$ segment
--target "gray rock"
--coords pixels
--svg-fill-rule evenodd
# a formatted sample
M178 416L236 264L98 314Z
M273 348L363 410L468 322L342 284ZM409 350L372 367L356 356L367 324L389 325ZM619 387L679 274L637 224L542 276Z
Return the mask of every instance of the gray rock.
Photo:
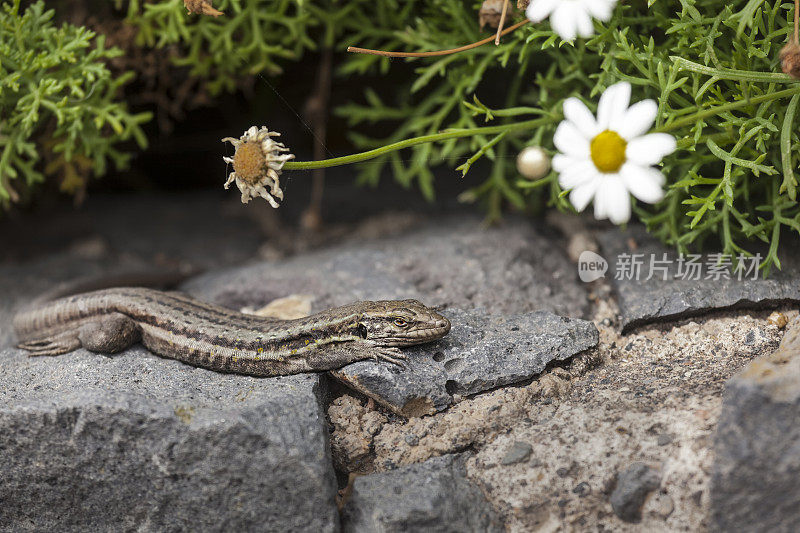
M702 270L700 279L685 279L678 275L677 254L650 236L638 225L626 231L610 230L600 235L601 255L608 261L609 267L606 278L610 280L616 293L622 319L623 333L642 325L665 320L675 320L698 315L713 309L738 308L755 309L775 307L790 302L800 302L800 253L796 242L789 240L781 243L783 250L781 255L782 271L773 267L768 278L745 276L746 271L741 273L742 280L731 268L727 280L723 277L706 279L709 273L707 264L710 260L710 254L705 254L701 256ZM617 279L618 267L633 259L624 255L642 254L639 258L642 262L640 279ZM660 262L665 254L669 262L666 281L660 271L654 270L652 279L646 279L651 272L650 257ZM637 244L636 250L629 248L628 242L632 238Z
M505 455L501 461L502 465L506 466L522 462L528 459L532 452L532 446L528 443L517 441L515 441Z
M263 237L251 214L237 200L221 190L210 192L186 193L178 195L159 193L121 194L91 194L79 211L69 204L62 208L48 207L47 214L35 213L0 220L0 232L4 246L0 254L0 263L10 260L21 263L61 253L99 260L110 258L138 259L161 265L190 264L198 268L214 268L239 263L250 258ZM99 246L86 246L95 241Z
M502 525L481 491L466 478L463 455L447 455L387 472L360 477L354 481L352 494L342 511L343 531L363 533L379 532L383 533L421 531L440 533L477 531L486 532L503 531Z
M773 354L754 360L726 384L722 409L714 442L715 456L710 489L712 531L749 531L792 532L800 530L800 415L800 320L795 320L785 335L780 347Z
M641 518L641 510L648 494L659 487L661 482L661 474L646 464L638 462L632 464L618 475L616 485L610 497L610 502L615 513L618 517L627 522L639 522Z
M463 308L485 308L488 312L508 314L547 310L564 316L584 317L589 309L585 288L577 280L577 272L553 237L541 235L526 220L510 219L499 227L485 228L477 216L454 216L433 220L398 237L344 243L328 249L305 254L277 262L263 262L251 266L212 273L197 278L183 287L198 297L235 308L264 305L271 300L293 294L308 294L314 297L313 312L361 300L416 298L429 305Z
M438 342L404 349L408 359L405 371L386 362L360 361L331 373L337 378L401 415L408 416L421 416L445 409L454 402L454 395L466 396L529 379L542 372L549 362L566 360L574 355L597 345L599 334L593 323L583 320L560 317L544 311L508 316L490 315L480 311L465 311L451 309L442 312L452 322L451 334Z
M112 357L78 351L56 357L29 358L17 349L0 352L0 531L34 530L45 531L173 531L189 529L199 531L334 531L338 529L335 477L329 456L325 415L321 402L323 392L317 375L264 379L216 373L154 356L139 346Z

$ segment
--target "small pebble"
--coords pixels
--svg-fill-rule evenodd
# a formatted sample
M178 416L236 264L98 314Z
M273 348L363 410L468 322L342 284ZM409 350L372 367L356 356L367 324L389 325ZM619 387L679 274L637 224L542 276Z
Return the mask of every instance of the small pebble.
M672 435L665 433L658 435L657 442L658 446L665 446L673 442L674 438Z
M616 515L624 521L634 523L641 521L641 510L648 494L660 486L661 474L656 470L641 462L636 462L618 474L616 486L610 497L610 502Z
M586 482L581 482L572 489L572 492L580 497L584 497L591 494L591 486Z
M674 501L667 493L659 491L655 494L647 501L646 506L650 513L662 519L668 518L674 512Z
M407 444L411 446L417 446L419 443L419 438L414 434L407 434L404 439Z
M598 252L598 245L587 232L579 232L572 235L569 240L567 246L567 253L569 257L574 263L578 263L580 257L583 252L588 251L596 253Z
M526 442L515 441L506 453L501 461L501 465L506 466L522 462L528 459L532 452L532 446Z
M782 313L778 312L774 312L768 317L767 321L771 324L776 325L779 329L783 329L787 326L788 321L787 317Z

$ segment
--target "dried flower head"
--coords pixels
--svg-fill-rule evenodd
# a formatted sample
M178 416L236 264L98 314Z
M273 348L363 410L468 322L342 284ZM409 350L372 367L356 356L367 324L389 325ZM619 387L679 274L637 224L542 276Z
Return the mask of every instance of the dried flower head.
M784 46L780 53L780 56L782 71L796 79L800 79L800 45L793 41Z
M224 13L212 7L211 0L184 0L184 4L190 14L192 13L217 17Z
M234 171L230 173L229 177L224 186L227 190L234 180L242 194L241 199L242 203L248 203L251 198L259 196L268 201L273 208L279 208L278 200L283 200L283 192L280 188L279 177L283 166L286 161L294 158L293 154L280 154L289 150L281 143L274 141L271 137L280 136L279 132L270 132L264 125L260 129L253 126L246 131L239 139L228 137L221 140L225 142L231 142L236 149L233 157L223 157L224 162L233 164Z
M481 28L488 24L492 28L497 28L500 23L503 7L506 0L484 0L481 8L479 11L479 23ZM513 12L513 7L511 7L509 11L510 16Z

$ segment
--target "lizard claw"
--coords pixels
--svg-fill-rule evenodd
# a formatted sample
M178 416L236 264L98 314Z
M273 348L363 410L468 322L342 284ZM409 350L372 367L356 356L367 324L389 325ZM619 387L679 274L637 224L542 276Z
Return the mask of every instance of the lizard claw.
M404 370L407 365L403 362L407 360L407 356L401 352L398 348L390 347L377 348L375 354L375 359L389 362L398 366Z

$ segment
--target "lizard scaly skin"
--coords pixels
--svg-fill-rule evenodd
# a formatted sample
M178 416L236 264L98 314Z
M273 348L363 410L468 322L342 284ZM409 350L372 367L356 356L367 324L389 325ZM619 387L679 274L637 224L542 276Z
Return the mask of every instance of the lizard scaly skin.
M377 301L361 301L295 320L281 320L248 315L203 302L182 294L143 288L113 288L56 299L20 313L14 318L14 327L21 347L34 355L59 355L83 347L93 352L116 353L139 341L156 354L213 370L259 376L273 376L334 369L362 359L380 359L402 366L405 357L398 348L433 341L443 337L450 331L450 323L446 318L415 300Z

